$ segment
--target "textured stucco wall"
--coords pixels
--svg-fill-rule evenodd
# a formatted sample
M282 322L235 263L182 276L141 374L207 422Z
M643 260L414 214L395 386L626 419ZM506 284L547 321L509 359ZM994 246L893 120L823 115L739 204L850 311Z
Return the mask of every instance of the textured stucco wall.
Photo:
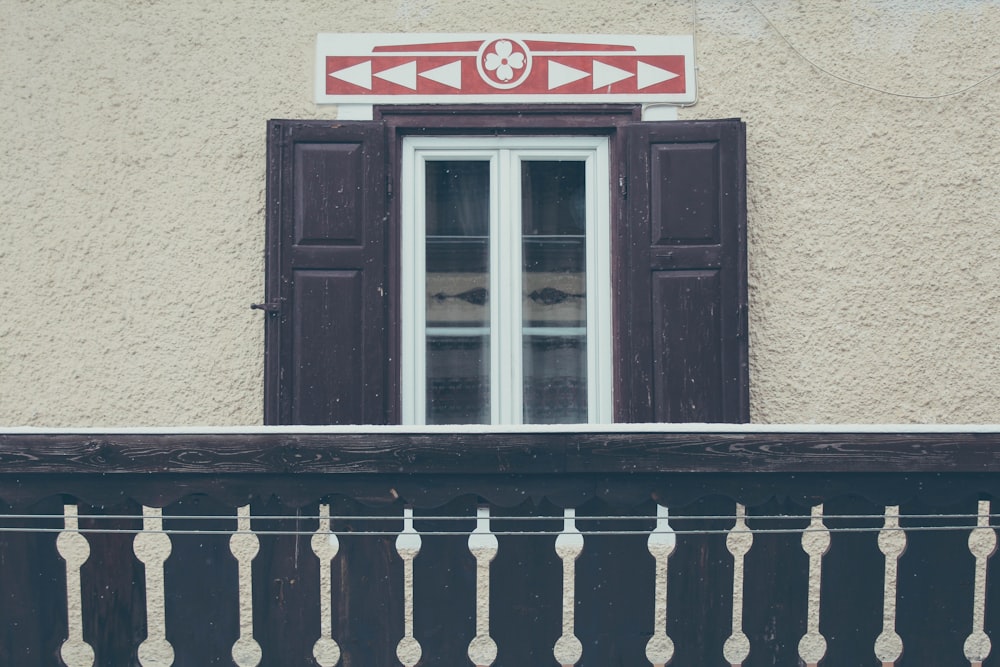
M837 76L905 95L941 95L970 86L1000 68L1000 4L994 0L675 0L546 0L219 1L173 0L167 2L0 0L0 273L0 425L254 424L262 421L262 317L247 306L263 297L264 120L275 117L333 118L337 110L310 102L315 32L527 32L696 34L700 101L679 118L743 117L748 124L752 414L758 422L1000 422L1000 217L996 206L1000 189L1000 80L994 78L964 93L930 100L891 95L842 81Z

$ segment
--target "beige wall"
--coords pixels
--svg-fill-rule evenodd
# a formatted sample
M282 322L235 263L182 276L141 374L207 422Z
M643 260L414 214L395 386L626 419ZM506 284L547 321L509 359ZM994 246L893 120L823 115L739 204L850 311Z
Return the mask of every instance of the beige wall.
M994 78L964 93L930 100L891 95L842 81L838 77L907 95L940 95L970 86L1000 68L1000 2L967 0L698 0L571 0L325 0L289 2L173 0L160 2L0 0L0 421L0 426L260 424L262 397L262 316L247 306L263 297L264 120L275 117L333 118L337 109L312 104L313 45L316 32L523 32L696 34L700 101L678 113L681 119L741 116L748 124L752 414L758 422L1000 422L1000 129L1000 80Z

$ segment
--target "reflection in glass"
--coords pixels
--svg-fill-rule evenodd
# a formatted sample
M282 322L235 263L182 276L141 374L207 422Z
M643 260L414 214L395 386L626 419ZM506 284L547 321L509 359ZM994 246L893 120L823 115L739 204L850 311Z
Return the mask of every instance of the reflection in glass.
M529 424L554 423L584 423L588 422L586 371L586 337L567 335L559 336L532 335L526 331L523 348L525 375L523 421Z
M427 400L426 424L490 423L490 410L489 201L489 161L428 161L426 165L426 360Z
M426 367L427 379L427 424L452 424L489 423L491 418L489 399L489 332L479 336L456 336L428 335Z
M522 262L523 372L524 423L572 423L587 422L586 249L585 163L581 161L523 161L521 173L522 201Z

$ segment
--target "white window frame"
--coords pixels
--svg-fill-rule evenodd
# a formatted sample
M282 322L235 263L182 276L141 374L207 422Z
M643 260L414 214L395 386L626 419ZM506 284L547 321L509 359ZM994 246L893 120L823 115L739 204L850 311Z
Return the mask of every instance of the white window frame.
M403 425L425 424L426 412L426 346L425 163L432 160L481 160L490 162L490 321L501 326L491 326L491 423L496 424L519 424L523 422L521 332L521 197L520 162L524 160L579 160L585 164L586 206L587 343L588 423L604 425L613 421L611 264L609 138L593 136L467 137L434 137L412 136L403 138L401 193L401 336L401 389ZM501 224L506 219L519 224Z

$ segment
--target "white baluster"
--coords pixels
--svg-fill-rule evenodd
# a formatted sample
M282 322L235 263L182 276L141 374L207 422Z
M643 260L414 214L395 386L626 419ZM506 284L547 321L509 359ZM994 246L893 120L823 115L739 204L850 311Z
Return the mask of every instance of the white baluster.
M990 524L991 501L979 501L978 508L977 528L971 531L969 538L969 548L976 559L975 584L972 630L964 645L964 652L972 667L980 667L991 651L991 640L984 630L988 565L988 559L996 552L997 542L996 533Z
M250 530L250 504L238 508L237 532L230 537L230 550L238 562L239 584L239 603L240 637L234 644L231 651L234 662L241 667L256 667L262 656L261 648L253 636L252 562L259 549L259 539Z
M136 535L133 542L133 550L136 556L145 566L146 588L147 637L138 648L138 660L143 667L168 667L173 664L174 654L172 645L166 640L165 613L164 564L170 554L172 546L170 538L162 532L162 509L143 506L143 531Z
M563 579L562 634L554 646L553 654L557 662L564 667L569 667L579 661L582 656L582 644L574 634L575 620L575 561L582 552L584 545L584 538L577 529L575 523L575 509L564 509L564 528L555 541L555 551L563 562Z
M892 667L902 654L903 647L902 639L895 631L897 579L898 560L906 546L906 536L899 526L899 506L886 506L885 511L884 525L878 536L878 545L885 558L884 596L883 611L883 631L875 640L875 654L885 667Z
M676 534L669 522L669 509L657 504L657 522L647 541L647 548L655 561L654 622L654 632L646 646L646 657L654 667L663 667L672 660L674 652L674 643L666 632L667 618L667 603L668 561L676 546Z
M88 540L79 532L77 505L64 505L64 530L58 536L56 542L57 550L66 563L67 608L68 612L68 637L61 647L60 654L67 667L90 667L94 664L95 654L92 647L83 640L82 595L80 569L90 556L90 549Z
M753 535L749 531L746 521L745 507L740 504L736 504L736 520L726 539L727 548L734 557L733 587L732 633L724 645L723 654L733 667L739 667L750 653L749 639L743 631L742 624L744 593L743 587L744 575L744 560L753 543Z
M421 538L413 525L413 509L407 506L404 510L404 529L396 538L396 549L404 563L404 636L397 645L397 657L405 667L414 667L420 659L422 654L421 646L414 636L413 564L422 546Z
M830 535L823 522L823 505L812 506L812 519L801 540L803 549L809 556L807 631L798 644L799 655L808 667L816 667L825 654L827 646L825 639L819 630L822 558L829 548L831 540Z
M311 540L311 547L320 562L320 584L319 589L321 621L321 636L314 644L313 655L320 667L332 667L339 662L341 653L338 643L333 639L332 622L332 581L331 568L332 560L339 551L339 538L331 531L330 516L330 506L322 503L319 507L319 525Z
M485 506L477 508L477 528L469 535L468 548L477 561L477 600L476 635L469 645L468 656L476 667L489 667L497 657L497 645L489 634L489 616L490 588L489 575L490 563L495 557L498 551L498 540L490 529L489 507Z

